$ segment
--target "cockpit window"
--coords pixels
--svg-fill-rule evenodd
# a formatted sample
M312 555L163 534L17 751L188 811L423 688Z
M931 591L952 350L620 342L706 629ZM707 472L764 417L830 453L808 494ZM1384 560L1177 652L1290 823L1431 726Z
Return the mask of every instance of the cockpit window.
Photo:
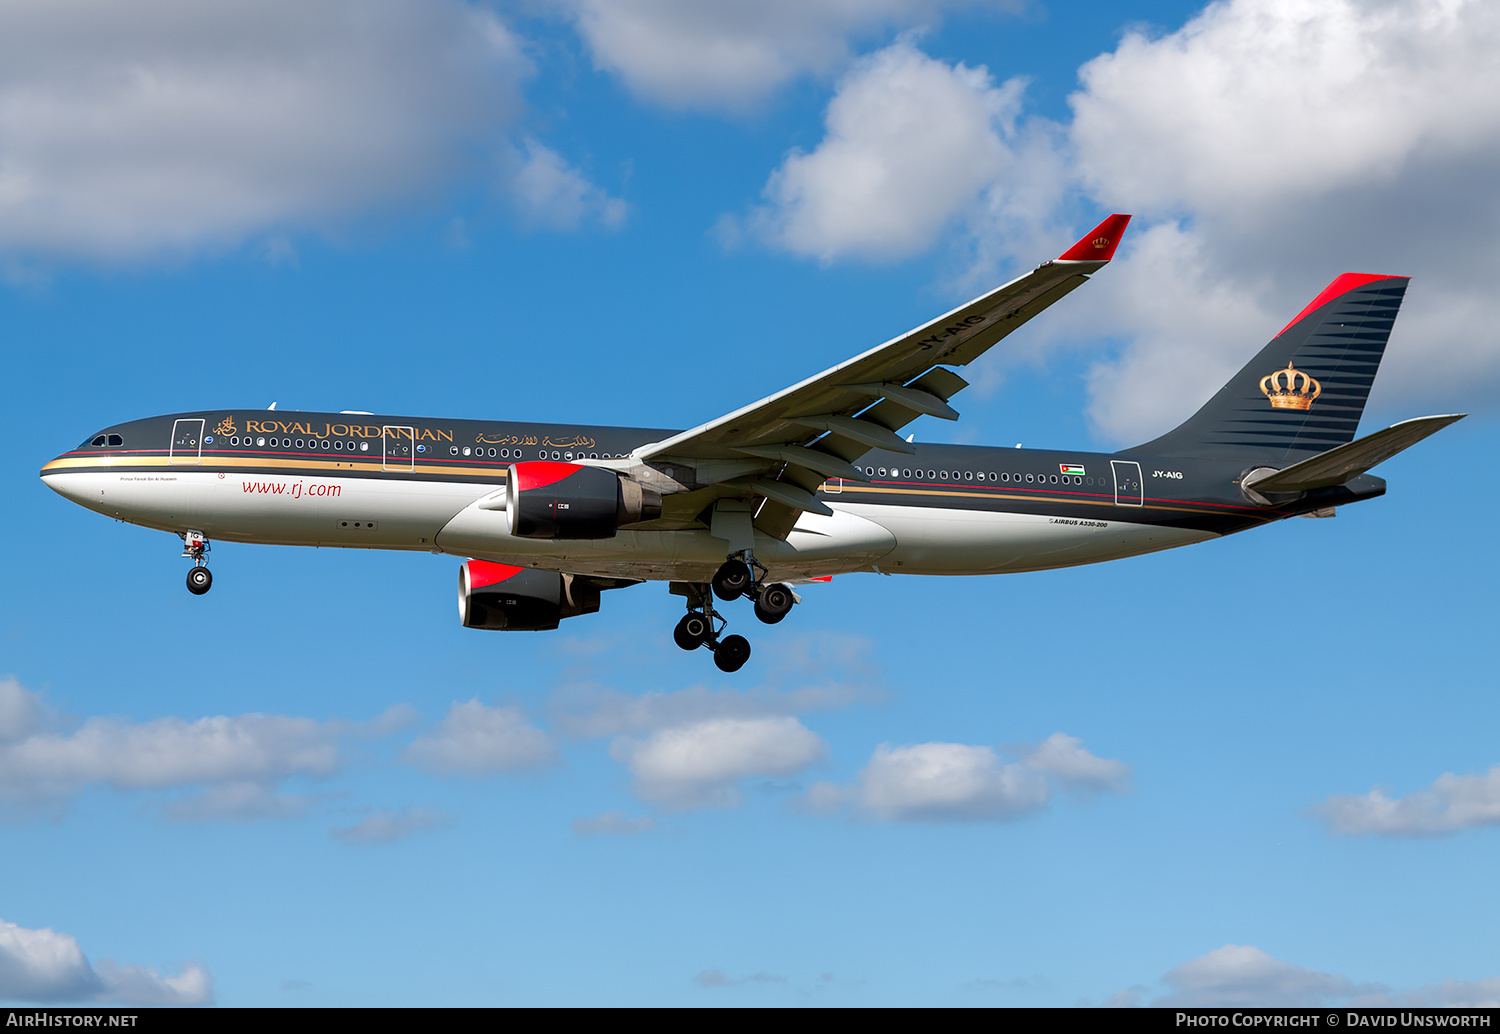
M110 434L108 437L108 446L119 446L123 445L123 437L118 434Z
M118 447L123 445L123 437L118 434L110 434L102 433L93 437L87 444L93 447Z
M107 436L102 434L95 437L89 444L93 446L104 446L107 440Z

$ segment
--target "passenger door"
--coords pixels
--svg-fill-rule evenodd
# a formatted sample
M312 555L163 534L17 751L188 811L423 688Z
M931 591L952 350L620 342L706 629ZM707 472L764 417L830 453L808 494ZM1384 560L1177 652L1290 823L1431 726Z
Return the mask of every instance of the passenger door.
M1115 504L1121 506L1143 506L1143 480L1139 464L1134 461L1111 461L1115 490Z
M196 464L201 463L201 450L205 420L200 418L177 419L174 423L169 453L169 463Z

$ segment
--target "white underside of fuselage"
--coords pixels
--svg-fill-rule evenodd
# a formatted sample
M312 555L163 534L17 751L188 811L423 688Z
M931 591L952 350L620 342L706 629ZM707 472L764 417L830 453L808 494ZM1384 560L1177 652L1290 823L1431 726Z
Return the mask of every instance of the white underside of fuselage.
M496 486L434 481L253 475L170 468L148 473L62 472L45 474L44 482L67 498L107 516L170 532L200 531L211 540L284 545L420 550L573 573L649 580L708 581L729 550L706 530L629 531L601 540L537 540L510 536L505 511L479 507ZM773 580L795 580L861 571L943 575L985 574L1039 570L1106 561L1215 538L1210 532L1164 528L1131 521L1065 518L1002 512L830 501L833 517L804 513L785 543L757 533L754 552Z

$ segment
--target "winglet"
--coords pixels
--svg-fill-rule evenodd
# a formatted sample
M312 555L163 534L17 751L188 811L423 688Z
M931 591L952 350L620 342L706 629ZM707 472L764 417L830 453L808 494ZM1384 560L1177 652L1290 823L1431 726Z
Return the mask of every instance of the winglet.
M1131 217L1127 214L1112 214L1060 256L1058 261L1087 261L1106 262L1111 259Z

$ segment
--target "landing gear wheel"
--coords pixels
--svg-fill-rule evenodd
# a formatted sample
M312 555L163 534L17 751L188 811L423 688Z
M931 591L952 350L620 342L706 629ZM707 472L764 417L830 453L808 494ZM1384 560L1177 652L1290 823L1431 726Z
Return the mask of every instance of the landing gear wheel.
M208 568L204 566L195 566L187 573L186 584L189 591L195 595L201 595L208 592L212 584L212 576Z
M749 659L751 652L750 644L744 637L737 635L730 635L719 641L714 653L715 664L721 671L732 672L739 670Z
M754 574L749 564L742 560L732 559L726 561L713 576L711 583L714 594L724 601L731 601L745 594L754 582Z
M756 599L754 606L755 617L767 624L775 624L784 619L794 604L795 598L790 588L782 583L774 583L764 587Z
M681 649L689 651L696 649L709 639L711 634L711 626L707 617L701 612L690 612L681 619L674 629L673 639Z

